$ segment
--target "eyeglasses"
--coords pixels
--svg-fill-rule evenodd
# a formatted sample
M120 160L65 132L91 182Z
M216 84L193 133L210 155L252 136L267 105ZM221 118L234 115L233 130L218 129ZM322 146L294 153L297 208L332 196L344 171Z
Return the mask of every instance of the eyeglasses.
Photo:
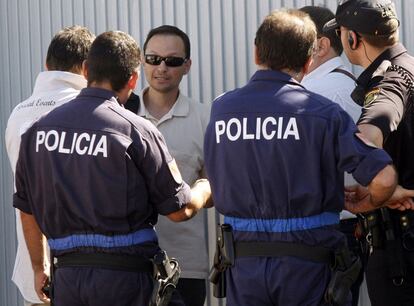
M160 65L164 60L165 65L169 67L178 67L184 64L184 63L188 61L188 59L179 57L170 56L166 57L162 57L157 55L150 54L146 54L145 57L145 61L147 64L154 65Z
M341 31L340 28L336 28L335 31L335 32L338 38L339 37L340 39L341 35Z

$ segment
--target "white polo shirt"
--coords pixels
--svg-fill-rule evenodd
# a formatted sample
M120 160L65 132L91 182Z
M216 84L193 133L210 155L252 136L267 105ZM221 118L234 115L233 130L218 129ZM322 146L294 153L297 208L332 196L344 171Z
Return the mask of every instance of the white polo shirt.
M175 159L184 180L191 186L198 178L202 177L204 165L203 149L204 135L210 116L210 105L199 103L185 96L180 93L175 103L168 113L158 120L152 116L145 107L143 97L147 88L140 92L140 107L137 114L146 118L152 122L160 131L163 135L170 153ZM206 223L207 215L205 210L203 209L193 218L185 222L177 223L170 221L167 217L159 216L159 220L156 226L160 247L166 250L168 255L179 260L182 272L180 277L202 279L207 278L209 266L207 246L208 244L207 238Z
M55 71L47 71L39 73L37 77L32 95L26 100L18 104L13 110L9 118L5 134L6 147L13 173L15 173L16 164L18 159L21 136L34 121L51 110L71 100L77 96L80 90L86 86L87 82L83 76L69 72ZM34 276L29 255L23 233L19 212L16 209L17 242L18 240L16 259L12 279L19 289L24 299L32 303L42 303L38 298L34 290Z
M338 68L349 71L344 65L343 60L339 57L334 57L321 65L304 77L301 83L306 88L311 91L319 94L337 103L353 118L354 122L357 122L361 114L361 106L355 103L350 96L356 85L354 80L343 73L337 72L333 72L333 70ZM345 173L345 185L351 185L356 183L351 174ZM341 219L346 219L356 217L348 211L341 211Z

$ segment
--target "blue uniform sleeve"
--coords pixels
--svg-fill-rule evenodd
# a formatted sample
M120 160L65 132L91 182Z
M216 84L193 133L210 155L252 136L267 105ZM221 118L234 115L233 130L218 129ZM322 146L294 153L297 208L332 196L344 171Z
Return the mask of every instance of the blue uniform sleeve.
M18 209L28 214L32 214L31 208L27 191L27 183L25 179L26 176L24 164L25 160L24 157L24 150L20 150L19 155L18 161L16 166L15 181L16 191L13 196L13 206ZM24 148L25 146L23 142L25 140L22 138L21 146L19 147Z
M338 166L341 171L345 171L352 174L355 180L364 186L367 186L378 173L386 166L393 163L391 157L383 150L368 145L357 136L359 132L352 119L348 114L340 110L336 126L337 130L337 152Z
M191 200L191 194L190 187L182 180L180 175L177 176L171 167L175 167L175 163L168 150L162 135L159 131L155 129L141 137L141 141L132 143L128 151L144 178L149 192L149 200L155 207L158 213L162 215L167 215L180 209Z

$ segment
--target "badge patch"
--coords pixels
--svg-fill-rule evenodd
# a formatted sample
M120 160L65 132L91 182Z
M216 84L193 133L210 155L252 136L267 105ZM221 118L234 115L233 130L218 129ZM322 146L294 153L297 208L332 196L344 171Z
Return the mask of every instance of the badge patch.
M168 166L173 177L175 181L179 184L181 184L183 180L182 181L182 177L177 165L175 159L174 159L168 163Z
M364 102L364 106L366 106L373 102L378 96L381 90L379 89L381 88L374 88L365 95Z

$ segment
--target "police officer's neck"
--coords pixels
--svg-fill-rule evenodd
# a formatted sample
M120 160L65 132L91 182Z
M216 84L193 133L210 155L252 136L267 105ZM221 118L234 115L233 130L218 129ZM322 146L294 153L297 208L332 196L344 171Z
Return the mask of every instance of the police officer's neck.
M376 47L369 44L365 41L361 40L359 51L359 63L356 63L361 66L365 69L377 58L385 51L388 49L393 47L394 45L387 46L381 47Z
M304 76L304 72L302 71L297 71L292 69L286 68L282 69L281 68L281 72L283 72L289 75L294 79L299 82L301 82Z
M129 96L130 92L129 92L128 88L125 87L118 91L115 91L109 81L104 81L98 82L94 81L88 84L89 89L90 88L97 88L113 91L119 103L124 104L127 100Z
M161 119L165 114L169 112L176 102L178 98L179 94L179 87L173 90L165 91L159 91L154 88L150 87L143 93L143 98L144 104L147 110L153 117L157 119Z

